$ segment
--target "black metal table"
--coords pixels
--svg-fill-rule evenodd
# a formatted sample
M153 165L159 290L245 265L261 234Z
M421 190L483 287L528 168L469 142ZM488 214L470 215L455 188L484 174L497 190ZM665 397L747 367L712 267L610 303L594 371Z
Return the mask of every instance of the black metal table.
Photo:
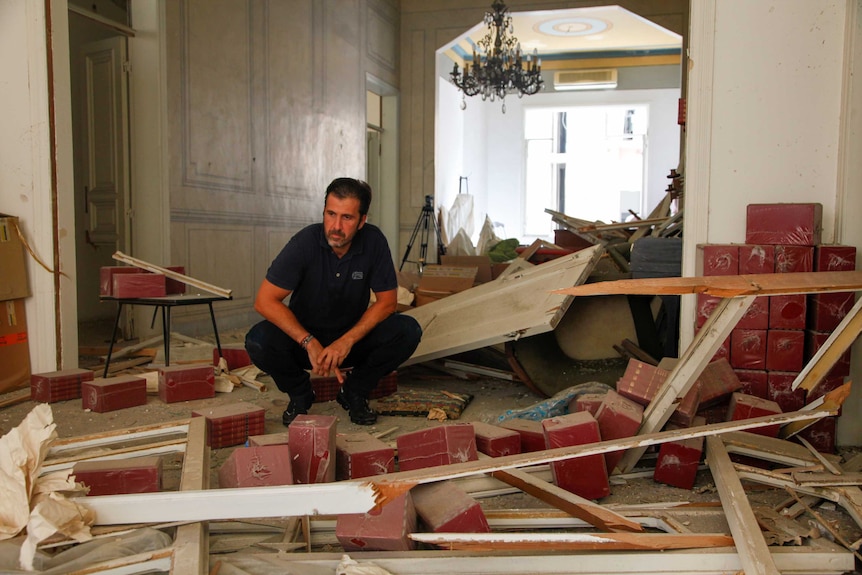
M162 317L163 337L165 360L165 366L170 365L170 341L171 309L178 306L207 305L209 309L218 351L221 356L221 345L213 309L212 303L218 301L228 301L233 298L214 295L198 295L172 295L159 297L139 298L121 298L104 296L100 297L100 301L111 302L116 302L118 306L115 323L113 330L104 370L103 377L107 377L114 345L122 311L124 305L137 305L154 306L157 312L161 307Z

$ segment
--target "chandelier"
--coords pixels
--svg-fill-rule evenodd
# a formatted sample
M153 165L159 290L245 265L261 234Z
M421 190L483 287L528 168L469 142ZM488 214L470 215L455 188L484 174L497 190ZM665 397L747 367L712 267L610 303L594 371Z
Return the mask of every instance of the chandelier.
M481 95L482 100L502 100L502 112L505 113L505 95L517 93L518 97L535 94L542 89L541 62L535 49L532 54L523 55L518 39L513 35L512 19L503 0L494 0L491 7L493 11L485 13L484 22L488 28L488 32L477 44L480 52L473 51L472 64L465 62L463 73L456 62L450 76L455 86L462 91L461 110L466 109L466 96Z

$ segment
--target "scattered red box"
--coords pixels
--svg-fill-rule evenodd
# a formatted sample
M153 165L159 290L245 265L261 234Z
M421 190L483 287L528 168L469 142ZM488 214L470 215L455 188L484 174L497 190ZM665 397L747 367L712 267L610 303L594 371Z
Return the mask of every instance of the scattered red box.
M775 268L774 259L774 246L770 245L739 245L739 273L744 275L755 274L773 273Z
M337 517L335 532L337 538L345 552L362 551L405 551L415 549L416 544L409 535L417 530L418 520L411 493L407 492L382 506L378 506L365 513L355 514L342 514Z
M745 244L775 244L812 246L820 244L822 224L822 205L818 203L778 203L774 204L751 204L747 206Z
M855 292L833 292L808 295L807 305L807 326L810 330L822 332L831 332L836 328L855 304Z
M818 420L811 425L800 432L799 436L807 440L818 452L825 453L835 453L836 441L836 417L825 417Z
M739 275L739 245L709 244L699 244L697 250L701 252L702 276L714 276Z
M852 271L856 269L856 247L844 245L820 245L815 248L815 254L814 271Z
M791 385L798 375L796 372L786 372L770 371L768 374L768 382L767 386L768 398L778 404L783 412L797 411L805 405L806 391L801 388L794 390L791 389Z
M159 492L161 488L161 458L157 456L147 456L125 459L85 461L78 462L73 466L72 473L76 482L82 483L89 487L88 496Z
M521 453L540 451L546 449L544 430L541 422L518 418L514 418L499 423L499 426L519 433L521 440Z
M403 434L396 439L398 454L399 471L404 471L478 460L474 427L468 423L444 425Z
M814 263L814 248L809 246L783 245L775 246L775 273L788 273L809 272L813 271Z
M110 297L114 295L114 284L113 279L115 275L128 274L139 274L144 272L141 268L126 266L104 266L100 268L100 296L106 297Z
M293 479L291 461L291 452L288 445L269 445L271 446L240 447L233 450L227 459L218 470L219 488L235 488L258 487L282 485L293 485Z
M161 400L167 403L215 397L214 374L212 366L206 365L195 366L191 365L179 365L159 367L158 393Z
M737 323L734 329L767 329L769 325L769 296L762 296L755 299Z
M605 393L592 393L588 394L578 395L569 402L567 412L569 413L573 413L581 411L589 411L594 417L598 409L604 399Z
M472 423L475 433L477 450L486 455L493 457L498 457L517 454L521 453L521 437L517 432L494 425L478 421Z
M735 368L760 370L765 369L766 364L767 330L734 329L731 334L731 344L730 363Z
M607 394L595 417L598 423L602 440L610 440L631 437L637 434L643 419L643 406L631 400L626 398L611 389ZM605 458L608 474L612 473L617 464L624 454L625 450L618 450L605 454Z
M284 431L284 432L269 434L249 436L247 441L249 446L260 446L283 445L289 445L289 431Z
M36 374L32 374L30 378L31 400L35 402L51 403L71 399L81 398L81 386L83 382L94 380L94 373L89 369L68 369L59 371Z
M616 385L616 393L643 406L647 406L653 399L668 376L670 372L664 369L632 359L628 364L625 372ZM672 420L677 420L683 425L687 425L695 415L700 401L700 393L698 388L695 384L681 401L671 417ZM607 396L603 395L601 400L605 400ZM592 414L597 416L598 409Z
M243 344L222 344L222 357L226 360L228 369L232 371L241 368L249 366L253 364ZM219 358L219 352L218 347L213 347L213 365L217 367Z
M767 382L767 372L764 370L756 370L734 369L735 372L741 384L740 392L745 394L768 399Z
M395 468L395 449L367 432L348 434L337 434L336 439L336 480L342 480L353 479L378 475L394 472Z
M161 297L166 295L165 280L165 276L161 274L149 273L142 273L140 274L130 274L114 275L113 280L113 296L117 298L140 298Z
M599 499L610 494L606 462L604 454L597 454L579 458L550 462L554 482L557 486L587 499ZM556 448L587 444L602 441L599 425L595 418L588 412L584 411L546 419L542 423L546 439L546 448Z
M798 330L805 329L806 325L806 309L807 299L805 294L794 294L788 295L771 296L769 299L769 329L789 329Z
M311 382L315 395L315 403L317 403L335 400L341 385L335 376L329 376L323 377L311 374ZM391 395L397 391L397 371L394 371L380 379L377 386L370 392L369 399L377 399ZM347 368L343 373L347 373L353 368Z
M766 370L771 371L800 372L804 364L804 348L805 340L803 330L785 330L775 329L768 330L767 337Z
M737 421L771 415L781 414L783 409L774 401L748 395L736 392L732 396L727 410L726 421ZM749 432L770 437L777 437L780 428L780 424L773 425L749 429Z
M337 418L333 416L305 414L300 414L288 427L289 443L292 455L293 475L296 484L310 484L334 482L336 474L336 444Z
M166 291L166 295L174 295L185 294L187 289L187 285L181 281L169 278L166 277L165 285ZM185 270L184 266L167 266L165 269L185 275Z
M251 403L241 402L208 408L195 410L191 413L193 417L206 417L208 447L218 448L243 444L248 440L249 436L262 435L265 430L265 409Z
M442 481L433 483L418 485L411 490L416 511L419 517L428 529L433 532L448 533L490 533L490 528L480 504L463 490L450 481Z
M700 384L696 383L679 402L678 406L671 415L669 419L671 423L685 427L692 425L692 422L696 416L701 404L701 388Z
M91 381L82 382L81 387L82 405L83 409L88 409L92 411L101 413L147 404L146 387L146 379L133 376L119 376L104 379L98 378Z
M734 392L738 391L741 386L740 382L729 362L725 359L719 359L709 363L703 370L697 381L700 395L700 405L706 407L713 405L728 398Z
M698 437L678 441L663 443L659 450L654 472L654 480L658 482L684 489L692 489L694 485L698 468L703 452L704 437ZM705 425L705 420L699 416L693 423L697 426Z

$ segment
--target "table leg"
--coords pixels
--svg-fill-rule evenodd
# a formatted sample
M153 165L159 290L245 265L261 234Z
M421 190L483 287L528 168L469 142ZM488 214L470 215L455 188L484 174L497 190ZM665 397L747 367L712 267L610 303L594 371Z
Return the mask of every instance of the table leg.
M215 338L217 346L219 358L223 357L222 356L222 352L218 330L216 325L216 321L213 309L212 302L208 302L209 309L211 317L214 333Z
M108 370L114 345L115 343L116 335L120 320L123 303L118 302L118 306L116 318L112 333L111 341L110 343L103 374L103 378L108 378Z
M170 306L162 306L163 339L165 359L165 366L170 366Z

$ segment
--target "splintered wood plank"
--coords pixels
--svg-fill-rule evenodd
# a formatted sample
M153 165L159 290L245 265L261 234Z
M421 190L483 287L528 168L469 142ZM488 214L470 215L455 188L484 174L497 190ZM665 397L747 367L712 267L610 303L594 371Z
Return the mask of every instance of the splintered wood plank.
M644 530L639 523L607 509L587 499L582 498L551 483L541 480L526 472L515 469L516 470L501 470L493 472L492 476L566 512L594 526L607 531L617 531L640 532Z
M810 528L806 527L794 519L783 515L766 506L759 506L753 509L754 513L761 528L765 531L764 538L768 534L777 545L782 545L786 543L790 543L797 546L802 546L803 540L812 536L812 532Z
M848 381L840 387L813 401L807 404L802 408L805 410L827 410L837 412L849 396L852 384ZM805 422L795 422L782 427L779 432L779 437L783 439L788 439L794 436L812 424Z
M216 286L208 283L156 265L127 255L120 251L113 253L113 259L144 269L151 272L165 275L168 278L173 279L200 289L207 292L229 299L232 297L232 290Z
M602 253L602 247L591 247L478 286L404 312L418 321L423 330L421 342L412 356L403 365L408 365L476 349L550 331L556 327L573 299L569 296L550 293L554 287L577 285L586 280Z
M679 397L684 397L695 383L705 367L712 359L720 346L727 338L739 320L754 301L754 295L739 298L721 300L706 323L698 332L654 397L644 412L643 419L638 434L650 433L662 429L676 408ZM631 472L645 451L645 447L639 447L626 453L617 465L617 469L622 473Z
M820 458L803 446L790 441L747 432L732 432L721 435L726 450L731 453L750 456L767 461L784 465L797 466L812 466L820 463ZM840 456L829 454L820 454L831 462L836 463L840 461Z
M779 571L774 563L738 476L720 438L710 435L706 440L706 458L722 503L733 538L734 543L738 552L746 573L762 575L779 575Z
M851 309L797 376L791 385L792 389L802 388L811 391L825 376L832 368L841 356L854 342L862 329L862 298L860 298Z
M678 277L664 278L628 279L594 283L554 290L558 293L576 296L621 294L666 295L704 294L728 298L752 295L775 295L809 293L819 293L862 290L862 271L844 271L840 272L806 272L779 274L755 274L732 276Z
M538 534L524 533L411 533L410 538L418 542L434 545L452 550L490 551L509 550L560 551L585 550L659 550L722 547L733 545L734 539L723 534L608 533L542 533Z
M208 523L198 522L177 527L171 573L177 575L204 575L208 574L209 538ZM210 449L207 445L206 436L206 421L203 416L190 420L186 451L183 462L179 491L205 490L209 488Z
M862 485L862 473L858 472L838 475L828 472L795 472L790 475L797 485L806 486L855 486Z

